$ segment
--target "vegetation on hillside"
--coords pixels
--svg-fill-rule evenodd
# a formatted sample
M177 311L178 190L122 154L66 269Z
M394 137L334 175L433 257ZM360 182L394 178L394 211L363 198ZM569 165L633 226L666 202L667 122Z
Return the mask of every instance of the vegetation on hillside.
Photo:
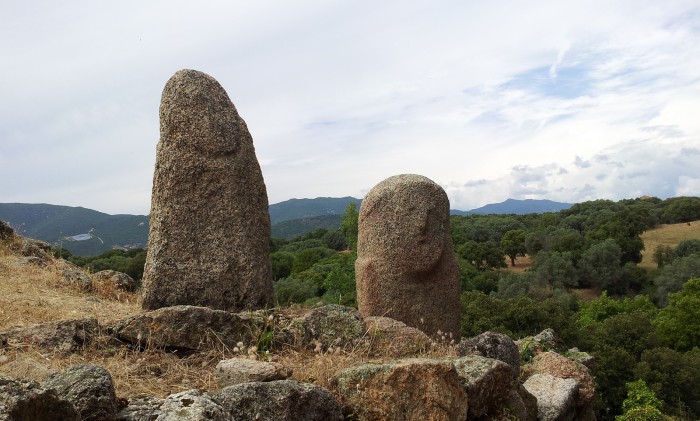
M462 335L468 337L490 330L502 332L516 338L535 334L548 327L555 329L569 345L592 353L598 359L595 375L598 391L597 414L602 421L625 415L629 419L642 411L655 412L647 407L641 409L622 403L649 391L663 403L652 408L682 419L693 419L700 414L700 313L700 267L700 244L697 238L669 245L660 267L640 268L645 245L641 235L664 224L700 225L700 198L681 197L671 199L643 198L616 202L603 200L580 203L557 213L514 215L472 215L451 217L452 237L461 272L463 316ZM347 209L338 230L320 229L292 240L274 239L271 257L275 277L276 297L279 305L333 303L355 305L354 269L357 213L354 207ZM532 264L523 272L518 266L524 254ZM579 297L592 295L599 297L588 301ZM640 387L642 380L648 389Z
M700 242L696 229L700 224L700 198L681 197L664 200L647 198L617 201L600 200L581 203L556 213L513 215L472 215L451 217L452 237L461 275L463 316L462 335L468 337L490 330L502 332L516 338L535 334L548 327L555 329L569 345L591 353L596 357L597 367L594 373L598 391L597 414L601 420L630 419L641 411L657 411L683 419L694 419L700 415ZM291 240L271 238L271 261L275 284L275 296L278 306L336 304L356 306L354 262L356 257L358 207L352 202L347 208L337 229L320 228ZM62 255L75 263L95 271L108 268L120 270L140 280L146 251L108 251L92 258ZM675 237L645 242L655 250L645 250L644 238L658 238L667 230L658 228L663 224L680 224L667 229L676 232ZM647 399L651 404L632 405L634 400ZM522 271L523 256L527 256L530 265ZM648 400L649 393L659 401Z

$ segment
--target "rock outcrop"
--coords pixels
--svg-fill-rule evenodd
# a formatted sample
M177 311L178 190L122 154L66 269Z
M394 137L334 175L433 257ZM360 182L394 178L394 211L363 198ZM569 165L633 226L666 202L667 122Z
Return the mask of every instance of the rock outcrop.
M506 335L500 333L490 332L486 332L471 338L465 338L457 345L456 350L460 356L471 355L478 355L496 359L505 362L510 366L514 379L517 379L520 373L520 356L518 348L514 341Z
M230 313L225 311L193 306L174 306L147 312L125 320L115 327L117 337L121 340L143 347L175 348L196 350L201 349L211 349L221 344L232 349L240 342L249 343L256 334L263 331L265 324L265 315L253 312Z
M512 370L510 366L502 361L476 355L469 355L454 360L453 362L462 385L469 399L469 419L474 419L488 415L494 415L508 398L516 383L512 376Z
M430 346L431 342L430 338L423 332L415 328L408 326L404 323L387 317L371 316L363 319L363 323L367 331L367 336L373 353L395 357L403 357L412 355L416 355L426 350Z
M312 421L341 421L343 417L340 405L332 394L326 389L311 384L301 383L291 380L278 380L280 381L243 383L227 387L214 394L213 398L219 403L230 416L232 420L279 420Z
M42 387L36 382L0 376L0 421L35 421L54 420L77 421L81 419L76 409L71 403L59 396L55 390Z
M91 275L92 287L97 291L110 289L119 290L127 292L134 292L139 284L131 277L127 274L113 270L102 270Z
M321 350L325 351L332 350L338 347L345 348L354 345L355 341L360 338L363 332L363 327L361 323L359 314L356 309L334 304L324 306L314 309L305 315L303 319L303 343L308 347L312 348L317 347Z
M454 254L450 234L449 201L443 189L434 182L423 176L406 174L390 177L377 185L367 194L360 208L358 226L358 257L356 263L357 298L361 316L385 316L401 321L430 335L437 335L438 331L448 333L458 340L460 329L460 290L459 269Z
M578 385L574 379L563 379L546 374L535 374L527 379L524 385L525 389L537 398L537 402L538 414L537 419L541 421L568 421L573 420L576 410L575 400L578 392Z
M163 91L160 108L160 140L158 144L153 184L148 250L143 281L143 308L150 309L179 305L195 305L230 311L264 308L270 304L273 296L271 267L269 259L269 240L271 232L266 189L247 126L224 90L216 80L204 73L192 70L181 70L171 77Z
M89 420L113 420L119 408L111 375L105 368L93 365L76 365L68 368L54 374L45 380L43 384L45 388L55 390L60 397L72 403L80 414L80 419Z
M0 347L6 346L12 342L33 345L45 349L68 353L77 352L95 336L98 334L98 323L96 318L87 318L83 319L63 320L44 323L27 327L17 328L11 330L0 334Z
M415 358L380 364L367 364L347 369L336 376L337 387L344 399L344 403L359 420L370 420L462 420L466 419L469 404L467 394L462 387L457 371L452 363L446 360L419 359Z

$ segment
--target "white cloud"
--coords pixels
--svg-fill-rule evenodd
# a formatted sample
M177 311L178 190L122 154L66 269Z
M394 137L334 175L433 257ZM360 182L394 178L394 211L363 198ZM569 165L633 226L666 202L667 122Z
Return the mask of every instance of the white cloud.
M402 172L422 173L446 187L455 207L466 209L511 197L542 197L566 201L629 197L639 192L660 196L693 189L700 160L685 159L680 151L700 146L700 121L694 112L700 105L700 29L696 23L699 9L694 1L655 2L625 0L613 3L600 1L546 2L347 2L146 2L43 4L20 2L4 8L0 28L0 52L10 65L0 68L0 140L0 200L89 205L101 211L147 213L158 132L158 104L164 83L178 68L197 68L217 78L228 92L252 132L271 203L297 197L361 195L384 178Z

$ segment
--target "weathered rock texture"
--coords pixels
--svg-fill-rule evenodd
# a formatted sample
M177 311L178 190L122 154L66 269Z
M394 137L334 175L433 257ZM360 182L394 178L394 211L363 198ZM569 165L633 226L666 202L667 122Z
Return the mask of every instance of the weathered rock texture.
M330 304L310 311L303 319L303 341L307 347L311 347L320 345L323 350L338 347L345 348L353 345L355 341L361 337L363 330L358 311L352 308L334 304Z
M291 376L292 371L281 364L274 362L260 361L242 358L231 358L219 362L216 367L214 375L220 388L247 382L284 380Z
M457 345L456 349L459 355L463 356L468 355L478 355L499 360L508 364L511 368L514 380L518 378L520 373L520 357L518 348L514 341L506 335L499 333L489 331L474 337L464 339Z
M502 361L477 355L468 355L454 360L454 365L463 387L469 398L469 419L474 419L487 415L493 415L507 400L516 381L512 376L511 367Z
M99 420L113 420L119 408L111 375L105 368L93 365L76 365L56 373L51 376L44 382L43 387L55 390L59 396L73 404L78 411L81 419L88 420L94 419Z
M160 407L160 413L156 419L159 421L201 421L205 420L216 421L228 421L231 419L223 408L208 395L198 390L194 389L173 394L167 397Z
M366 420L462 420L467 419L467 411L470 403L454 365L450 361L415 358L380 364L367 364L346 369L336 377L337 387L345 402L357 419Z
M429 346L431 342L429 337L423 332L402 322L386 317L371 316L363 319L363 322L367 330L367 337L370 342L372 352L381 355L388 355L394 357L404 357L418 354L426 350Z
M538 413L537 419L543 421L568 421L574 419L575 411L575 401L578 390L577 382L573 379L563 379L546 374L536 374L527 379L523 386L530 393L536 397Z
M220 404L233 420L284 420L307 421L341 421L343 417L340 405L335 398L328 390L316 385L301 383L291 380L281 380L269 382L255 382L243 383L227 387L212 396Z
M156 347L190 349L194 350L215 348L221 345L233 349L239 341L247 344L265 328L265 317L259 312L242 312L237 314L219 310L213 310L205 307L185 306L173 306L144 313L125 320L115 327L117 337L121 340L143 347Z
M30 344L42 348L56 351L69 353L78 351L94 337L98 334L98 321L94 318L88 318L84 319L78 319L54 321L22 328L16 328L7 332L0 333L0 347L4 347L13 342L25 344Z
M143 282L143 308L150 309L178 305L195 305L230 311L261 308L270 304L273 295L271 267L269 260L269 240L271 232L266 189L255 153L252 139L243 120L220 84L210 76L194 70L180 70L168 81L163 91L160 108L160 140L158 145L153 183L148 250Z
M96 291L114 289L129 292L135 291L138 285L134 279L127 274L113 270L102 270L91 275L92 286Z
M58 396L55 390L43 388L36 382L6 377L0 377L0 421L17 421L72 420L76 421L80 419L77 411L71 403Z
M358 253L356 264L357 298L362 316L386 316L400 321L434 336L438 331L447 332L458 338L460 329L460 292L459 269L454 254L450 234L449 201L443 189L428 178L417 175L397 175L382 181L368 193L362 203L359 214Z

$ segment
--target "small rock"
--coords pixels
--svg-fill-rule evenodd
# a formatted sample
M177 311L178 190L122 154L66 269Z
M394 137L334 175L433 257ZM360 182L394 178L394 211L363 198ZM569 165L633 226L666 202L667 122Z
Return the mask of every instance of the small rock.
M342 421L343 417L340 405L333 395L327 389L311 384L301 383L291 380L278 380L280 381L243 383L226 387L212 396L223 407L234 420L277 420L314 421Z
M137 286L137 282L131 277L125 273L112 270L104 270L92 274L91 279L93 288L97 290L111 288L127 292L132 292L136 290Z
M411 327L402 322L386 317L373 316L362 319L367 331L367 337L371 342L371 349L376 353L397 357L403 357L417 354L426 350L431 342L429 337L423 332L416 328Z
M15 233L14 231L7 222L3 221L0 220L0 240L7 240L11 239L15 237Z
M76 365L55 373L44 381L43 386L48 389L54 389L58 395L72 403L79 412L81 419L113 420L119 408L111 375L105 368L93 365Z
M160 407L160 413L156 419L158 421L226 421L230 420L229 416L221 406L208 395L198 390L194 389L170 395L165 399Z
M257 381L261 382L287 379L292 374L291 370L278 363L272 362L266 362L240 358L230 358L232 359L223 360L218 363L215 370L215 376L219 387L223 388L234 384Z

